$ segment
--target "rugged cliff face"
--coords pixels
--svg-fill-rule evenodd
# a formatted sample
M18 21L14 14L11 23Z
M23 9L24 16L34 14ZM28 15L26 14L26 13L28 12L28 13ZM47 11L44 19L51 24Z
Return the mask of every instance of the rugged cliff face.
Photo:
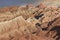
M16 6L8 7L0 8L0 40L60 40L60 31L59 33L60 29L60 7L54 6L48 6L43 3L39 4L38 6L34 6L31 4L29 4L23 7L21 6Z

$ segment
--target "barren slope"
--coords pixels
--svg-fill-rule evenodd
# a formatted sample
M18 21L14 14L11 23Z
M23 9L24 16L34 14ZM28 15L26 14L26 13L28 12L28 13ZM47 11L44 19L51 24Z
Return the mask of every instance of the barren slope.
M18 6L10 7L0 8L0 40L60 40L60 31L59 33L60 29L60 7L54 6L48 6L43 3L39 4L38 6L34 6L31 4L27 5L23 7L22 6L16 7ZM58 30L57 31L57 29L58 29Z

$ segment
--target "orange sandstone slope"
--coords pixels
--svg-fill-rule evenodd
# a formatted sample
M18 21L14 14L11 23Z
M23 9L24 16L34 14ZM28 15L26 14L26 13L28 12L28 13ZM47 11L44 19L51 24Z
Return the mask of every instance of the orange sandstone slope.
M59 31L60 27L60 7L54 6L48 6L43 3L39 4L38 6L34 6L31 4L24 6L25 7L20 6L16 6L8 7L0 8L0 40L60 40L60 31L59 33L60 29ZM59 29L58 30L58 28L59 28Z

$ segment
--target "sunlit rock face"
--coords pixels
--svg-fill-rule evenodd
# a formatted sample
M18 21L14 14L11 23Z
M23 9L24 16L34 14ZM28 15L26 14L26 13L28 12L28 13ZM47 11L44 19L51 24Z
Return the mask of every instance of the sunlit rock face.
M60 7L56 6L58 7L54 6L49 6L44 3L40 3L39 5L35 6L32 4L28 4L24 6L13 6L0 8L0 40L56 40L54 39L58 40L56 39L60 40ZM57 37L54 37L55 36Z

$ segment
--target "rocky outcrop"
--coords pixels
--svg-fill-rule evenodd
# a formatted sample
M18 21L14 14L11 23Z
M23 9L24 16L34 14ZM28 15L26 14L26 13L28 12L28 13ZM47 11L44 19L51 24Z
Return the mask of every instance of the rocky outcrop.
M26 6L23 6L23 7L21 6L18 7L17 6L15 7L14 5L13 7L5 7L5 8L2 8L0 9L0 40L57 40L58 39L59 40L60 38L59 37L60 37L60 35L58 35L58 34L60 34L60 32L59 32L60 30L59 30L60 28L59 27L60 27L60 7L57 7L57 6L47 6L47 5L45 5L44 3L41 3L40 5L37 6L33 6L32 4L26 5ZM57 39L56 36L58 36ZM54 34L57 34L57 35ZM46 35L46 34L48 34ZM58 28L59 28L59 29ZM58 29L58 30L57 29ZM49 35L49 36L48 35ZM52 36L53 35L53 36ZM48 37L47 36L48 36Z

